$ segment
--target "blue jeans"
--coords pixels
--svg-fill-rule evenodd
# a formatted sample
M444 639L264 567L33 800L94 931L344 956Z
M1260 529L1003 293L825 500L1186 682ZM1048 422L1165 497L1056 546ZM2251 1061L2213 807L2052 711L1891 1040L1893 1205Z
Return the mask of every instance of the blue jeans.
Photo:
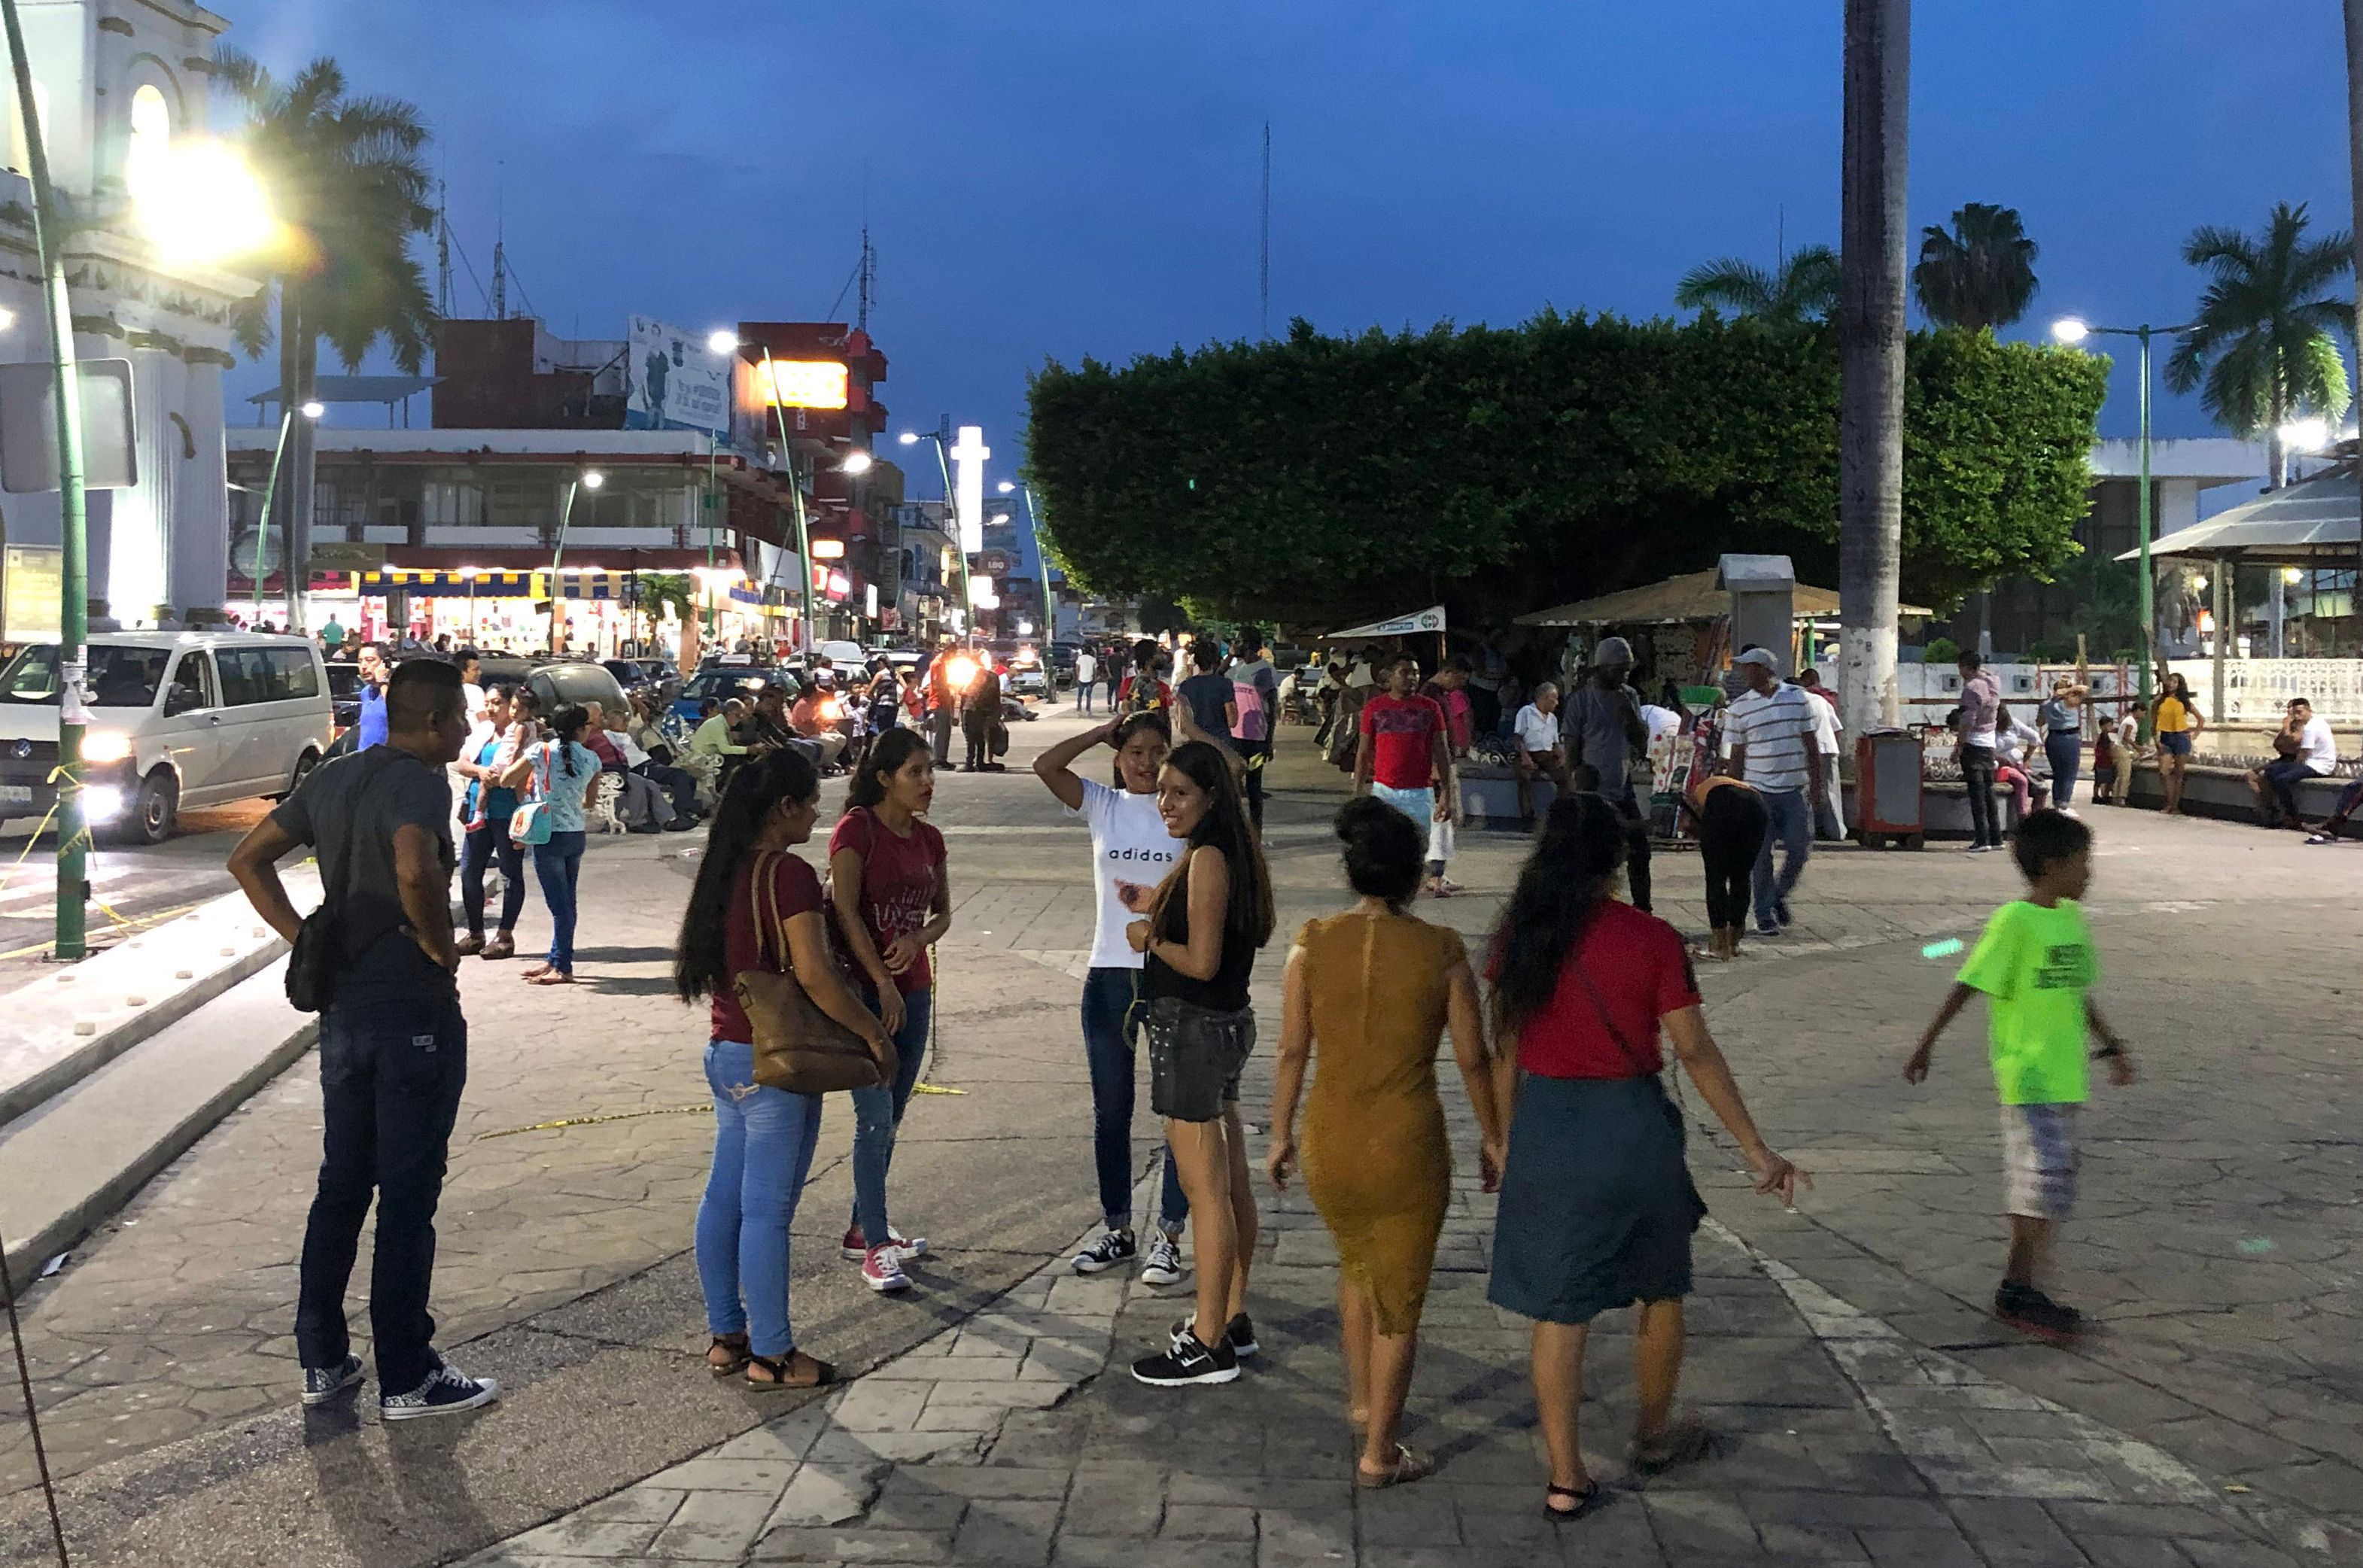
M855 1198L853 1223L869 1243L873 1245L890 1237L886 1187L899 1124L922 1068L928 1041L933 988L904 994L904 1020L893 1037L898 1066L893 1084L850 1091L857 1126L851 1161ZM863 987L864 1000L875 1012L879 1002L874 989Z
M1792 893L1809 859L1813 839L1812 810L1806 791L1758 790L1767 812L1767 829L1753 871L1753 900L1756 918L1759 928L1776 925L1776 904ZM1773 870L1773 849L1776 839L1785 847L1781 867L1777 879Z
M547 961L559 973L571 974L577 915L577 889L587 834L579 830L568 832L553 831L548 842L534 848L535 871L553 922L553 933Z
M1093 713L1096 681L1078 681L1076 692L1076 706L1078 712Z
M1140 970L1114 966L1091 967L1082 992L1082 1026L1093 1090L1095 1165L1104 1223L1111 1229L1128 1230L1132 1227L1132 1126L1136 1097L1136 998ZM1190 1211L1169 1143L1165 1150L1159 1211L1160 1228L1178 1236Z
M2065 809L2071 804L2081 760L2082 744L2080 733L2074 730L2047 731L2044 745L2053 775L2052 806Z
M753 1080L753 1047L750 1043L714 1041L705 1049L704 1070L716 1106L716 1142L709 1179L695 1219L695 1253L710 1332L718 1335L748 1333L751 1353L768 1357L784 1357L795 1348L788 1308L789 1235L793 1214L810 1169L821 1121L821 1098L758 1085Z
M446 1168L449 1143L466 1077L467 1028L456 998L371 1000L349 1007L332 1003L322 1020L318 1052L323 1109L323 1158L303 1242L295 1331L299 1359L305 1368L338 1368L350 1351L344 1299L374 1191L377 1224L370 1293L372 1332L380 1386L387 1394L406 1394L423 1384L436 1364L428 1304L436 1246L433 1224Z

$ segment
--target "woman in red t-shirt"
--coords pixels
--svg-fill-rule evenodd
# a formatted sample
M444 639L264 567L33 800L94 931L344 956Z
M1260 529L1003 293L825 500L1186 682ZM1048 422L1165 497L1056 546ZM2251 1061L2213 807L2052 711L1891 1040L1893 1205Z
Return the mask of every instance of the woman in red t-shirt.
M1757 1189L1790 1203L1807 1176L1765 1145L1704 1023L1684 941L1670 925L1610 897L1626 849L1625 823L1614 808L1597 794L1569 794L1555 801L1495 936L1491 971L1498 1067L1516 1101L1503 1166L1489 1300L1536 1320L1531 1367L1551 1471L1546 1507L1556 1519L1577 1518L1595 1505L1600 1490L1586 1472L1577 1437L1582 1357L1589 1320L1603 1311L1639 1303L1636 1337L1639 1408L1631 1458L1645 1472L1699 1457L1707 1442L1698 1418L1671 1416L1683 1342L1682 1298L1692 1287L1691 1236L1704 1209L1684 1164L1682 1121L1659 1081L1661 1021L1681 1062L1756 1173Z
M846 1259L861 1261L864 1282L879 1292L901 1291L910 1284L900 1261L926 1253L925 1238L903 1238L888 1222L886 1183L897 1129L921 1069L932 1015L931 948L951 923L946 847L941 833L922 819L933 801L935 766L931 751L916 731L897 728L880 737L848 786L847 808L828 843L832 900L839 941L863 987L864 996L893 1036L899 1067L893 1084L852 1091L857 1128L853 1153L854 1217L840 1247Z
M831 954L819 881L810 865L789 850L809 839L818 815L818 775L805 755L785 748L749 761L733 775L716 812L675 948L674 984L682 1000L710 1002L710 1039L704 1063L716 1113L716 1153L695 1224L696 1258L712 1341L706 1362L716 1376L741 1371L756 1389L810 1388L833 1381L833 1368L795 1348L788 1310L787 1236L809 1170L820 1124L822 1099L755 1083L751 1025L736 996L736 974L785 962L818 1008L882 1052L891 1037L842 977ZM780 929L759 931L757 874L768 877Z

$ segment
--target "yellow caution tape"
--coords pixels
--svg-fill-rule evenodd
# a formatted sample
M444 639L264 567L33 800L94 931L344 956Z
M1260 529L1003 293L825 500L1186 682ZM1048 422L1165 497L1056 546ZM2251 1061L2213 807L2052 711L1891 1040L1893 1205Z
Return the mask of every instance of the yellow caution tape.
M931 1083L922 1081L915 1084L913 1093L917 1094L963 1096L970 1092L965 1089L935 1085Z
M554 1119L530 1125L476 1135L476 1141L516 1135L534 1132L556 1130L624 1121L651 1116L691 1114L710 1114L713 1108L709 1103L697 1105Z

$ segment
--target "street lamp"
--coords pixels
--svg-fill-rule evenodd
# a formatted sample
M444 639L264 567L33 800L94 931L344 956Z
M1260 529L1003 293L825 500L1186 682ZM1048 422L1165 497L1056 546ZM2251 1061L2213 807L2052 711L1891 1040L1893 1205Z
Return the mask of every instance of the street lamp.
M787 466L793 513L797 528L803 643L808 654L815 645L812 583L813 559L810 548L808 523L784 413L784 395L778 370L767 345L759 343L763 386L778 429L782 460ZM708 350L718 354L741 352L746 346L736 333L718 328L708 336Z
M856 450L848 454L838 467L838 471L854 476L865 474L873 467L874 460L871 453L863 450Z
M924 440L933 444L938 459L947 513L951 518L961 576L963 603L970 607L963 618L963 632L971 647L976 643L975 589L971 579L966 541L958 536L961 519L957 515L954 483L949 464L950 445L948 416L938 431L904 430L897 437L899 444L911 447Z
M261 502L254 558L252 614L260 622L265 553L270 529L272 505L293 423L297 414L314 422L325 415L326 406L317 401L308 401L297 407L286 408ZM294 566L292 560L283 567L284 580L292 596Z
M2174 337L2192 330L2197 324L2160 326L2113 327L2091 325L2070 316L2056 322L2051 330L2056 340L2064 345L2078 345L2092 335L2129 336L2138 339L2139 489L2137 513L2138 579L2141 650L2137 689L2142 738L2147 739L2152 690L2155 613L2151 555L2153 528L2151 361L2151 345L2154 336ZM2223 707L2218 694L2217 712Z
M605 475L598 469L586 469L569 480L560 513L549 582L549 631L550 654L554 658L560 651L560 635L562 617L560 576L563 552L572 506L579 491L586 489L595 492L604 486Z

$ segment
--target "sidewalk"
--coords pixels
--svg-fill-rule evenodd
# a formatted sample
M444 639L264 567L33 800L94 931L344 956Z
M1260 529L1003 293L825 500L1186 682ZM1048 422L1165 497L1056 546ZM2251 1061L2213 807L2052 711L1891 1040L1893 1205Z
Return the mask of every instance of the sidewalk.
M544 1568L658 1561L1309 1568L1336 1562L1396 1568L1556 1561L1669 1565L1850 1562L1882 1564L2265 1562L2280 1561L2231 1509L2205 1504L2209 1486L2169 1456L1910 1342L1710 1223L1701 1238L1684 1384L1716 1433L1716 1452L1704 1463L1644 1482L1620 1461L1632 1416L1628 1315L1614 1313L1596 1326L1588 1369L1586 1460L1615 1492L1610 1507L1570 1527L1542 1518L1542 1464L1525 1368L1525 1322L1485 1302L1493 1199L1459 1179L1428 1301L1407 1439L1442 1461L1437 1476L1398 1490L1366 1492L1350 1484L1356 1445L1343 1418L1333 1249L1300 1188L1277 1198L1258 1176L1266 1225L1249 1294L1261 1350L1237 1384L1197 1391L1148 1389L1128 1369L1189 1307L1188 1287L1159 1294L1125 1274L1079 1278L1055 1259L983 1311L839 1391L468 1562L469 1568ZM1717 1209L1758 1202L1734 1173L1717 1173ZM1473 1122L1459 1096L1448 1099L1456 1148L1473 1146ZM1269 1066L1246 1100L1268 1104Z

